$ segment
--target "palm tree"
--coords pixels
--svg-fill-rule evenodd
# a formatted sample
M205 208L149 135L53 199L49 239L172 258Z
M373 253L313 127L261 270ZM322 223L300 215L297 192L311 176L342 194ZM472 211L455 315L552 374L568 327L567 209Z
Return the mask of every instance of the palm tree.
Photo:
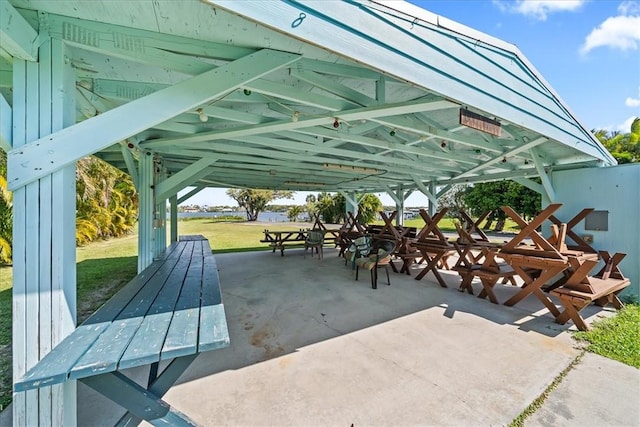
M302 212L302 208L303 207L296 205L290 207L287 214L288 216L289 221L294 222L298 219L298 217Z
M631 132L624 134L617 131L609 132L605 130L601 130L593 131L594 134L612 155L620 164L636 162L640 161L640 118L635 118L631 125Z
M8 190L6 178L7 164L6 153L2 150L0 150L0 263L10 264L12 261L12 227L13 223L12 208L12 193Z
M138 195L129 176L95 157L87 157L77 162L76 175L76 193L77 200L76 213L76 236L77 244L82 245L97 239L115 237L125 235L133 229L137 218ZM0 263L10 264L12 260L12 227L13 223L12 204L12 193L8 191L6 177L7 168L6 153L0 149Z
M0 263L10 264L12 261L12 224L13 220L12 211L12 193L8 191L5 175L1 175L0 178Z
M132 182L127 175L97 158L93 157L87 157L78 161L76 172L77 211L76 234L77 243L81 245L97 239L104 239L125 235L133 229L137 215L138 197Z

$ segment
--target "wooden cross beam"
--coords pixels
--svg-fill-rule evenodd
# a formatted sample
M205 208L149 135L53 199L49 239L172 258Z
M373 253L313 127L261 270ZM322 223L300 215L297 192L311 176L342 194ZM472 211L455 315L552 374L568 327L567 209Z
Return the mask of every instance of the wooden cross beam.
M566 222L566 235L572 239L577 245L566 245L569 249L592 253L597 253L597 251L575 232L572 229L592 212L594 211L594 208L585 208L576 215L570 221ZM548 219L554 224L559 226L563 223L552 214Z
M553 258L560 259L564 259L563 255L546 239L536 230L554 212L562 206L561 204L551 204L528 223L508 205L501 208L522 230L516 236L503 246L501 251L504 253L521 253L529 255ZM523 242L529 236L536 247L526 249L516 247Z
M387 233L392 236L398 242L400 241L402 236L398 229L393 225L393 221L396 217L399 211L395 211L388 217L385 212L381 211L380 214L381 217L385 223L384 227L381 230L378 234L383 235Z
M466 211L460 211L459 214L465 225L464 229L469 235L473 235L475 231L480 237L479 239L473 238L476 240L489 241L488 237L480 227L480 224L491 214L492 210L487 210L481 214L479 218L475 222Z
M434 215L433 218L423 209L420 209L419 213L425 223L425 225L420 231L417 236L417 241L422 241L435 238L440 241L446 242L446 238L438 227L437 224L444 216L449 209L445 207Z

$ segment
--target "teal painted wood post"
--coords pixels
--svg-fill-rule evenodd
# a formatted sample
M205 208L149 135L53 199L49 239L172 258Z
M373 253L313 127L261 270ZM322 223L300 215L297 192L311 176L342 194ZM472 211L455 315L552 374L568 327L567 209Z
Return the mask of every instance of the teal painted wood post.
M166 200L163 200L163 203L156 205L154 224L154 258L158 259L163 256L165 250L167 246L166 241L167 241L166 224L167 209L166 208Z
M438 199L434 200L430 198L429 201L429 214L430 216L434 216L436 214L437 210L437 200ZM436 189L436 185L434 181L429 182L429 191L433 196L435 198L437 194Z
M396 193L396 208L397 212L396 221L396 225L400 226L404 226L404 211L405 201L404 192L402 189L398 188L395 193Z
M75 329L76 319L75 192L75 163L17 189L13 192L13 375L16 380ZM39 48L39 62L30 62L13 58L13 149L69 126L75 122L75 81L73 71L65 59L65 48L60 40L46 40ZM30 425L72 426L76 424L76 381L68 381L62 384L13 394L13 425ZM9 168L22 166L10 163Z
M139 194L138 241L138 272L142 271L153 262L154 250L154 232L153 228L154 210L155 206L153 198L154 172L154 164L153 153L149 152L143 152L139 158L139 166L138 170L139 176Z
M346 216L348 212L351 212L354 216L355 217L358 213L358 204L356 200L356 196L354 192L349 192L344 194L345 198L345 214Z
M165 199L159 200L157 194L158 183L167 179L166 169L162 169L159 173L156 165L154 176L155 185L154 186L154 199L156 203L154 217L154 258L157 259L163 255L167 245L166 223L167 211L167 200Z
M171 226L170 231L170 243L178 242L178 223L177 225L178 217L178 212L177 195L175 195L170 198L170 222Z

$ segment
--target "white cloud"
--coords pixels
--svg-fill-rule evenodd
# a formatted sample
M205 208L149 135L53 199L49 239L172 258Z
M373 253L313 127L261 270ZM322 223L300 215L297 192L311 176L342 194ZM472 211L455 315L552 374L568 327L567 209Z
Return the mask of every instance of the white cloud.
M633 122L638 116L631 116L615 129L615 130L619 131L623 133L629 133L631 130L631 126Z
M580 50L583 55L598 47L609 47L614 49L627 50L637 50L640 46L640 15L634 16L621 16L609 17L586 37L585 41Z
M494 4L502 11L520 14L542 21L546 20L548 15L558 12L567 11L574 11L579 9L587 1L583 0L521 0L511 1L505 0L493 0Z
M625 105L628 107L640 107L640 99L633 99L635 98L628 97L625 101Z
M610 125L612 124L597 127L594 129L600 130L604 130L608 132L612 132L629 133L631 130L631 126L633 122L639 116L631 116L621 123L617 125Z
M640 14L640 2L636 1L624 1L618 6L618 10L621 15L636 15Z

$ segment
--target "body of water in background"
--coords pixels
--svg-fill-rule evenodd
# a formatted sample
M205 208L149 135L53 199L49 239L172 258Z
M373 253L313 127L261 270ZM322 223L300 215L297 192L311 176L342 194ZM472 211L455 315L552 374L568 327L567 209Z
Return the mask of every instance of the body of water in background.
M246 212L178 212L178 219L187 218L205 218L229 216L238 216L246 219ZM260 212L258 216L258 221L267 222L289 222L289 220L286 213L282 212Z

